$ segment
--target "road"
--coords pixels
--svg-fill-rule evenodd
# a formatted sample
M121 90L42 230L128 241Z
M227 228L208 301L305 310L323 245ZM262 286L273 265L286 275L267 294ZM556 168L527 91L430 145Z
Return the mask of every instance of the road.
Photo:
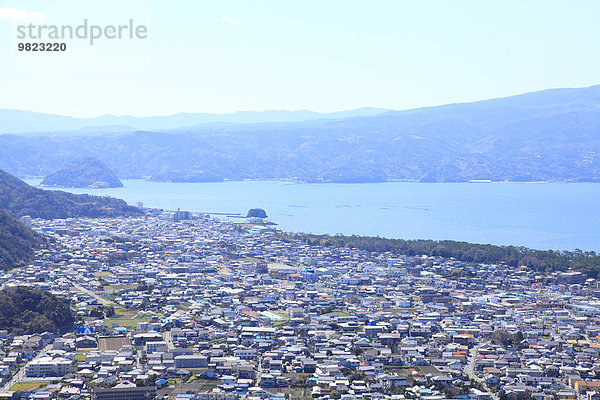
M95 298L99 303L106 306L115 305L115 303L104 298L92 291L83 287L72 281L71 280L71 284L77 289L85 294Z
M173 350L175 347L173 342L172 333L171 331L165 331L163 334L165 341L169 350Z
M479 344L470 349L469 354L469 359L467 365L465 366L464 373L471 379L477 382L481 383L484 389L491 394L493 400L498 400L498 396L496 393L492 393L489 389L484 379L477 376L474 372L475 366L477 359L477 355L478 351L482 344Z
M482 382L482 379L477 376L474 372L475 364L476 364L477 356L478 351L481 346L482 345L477 345L470 349L469 354L469 359L467 364L465 367L464 372L469 378L474 380L478 382Z
M11 380L2 387L1 391L6 392L10 391L11 388L17 383L21 382L25 377L25 372L26 366L23 366L12 378ZM44 355L50 350L51 350L53 345L49 344L39 352L37 354L30 362L39 358Z

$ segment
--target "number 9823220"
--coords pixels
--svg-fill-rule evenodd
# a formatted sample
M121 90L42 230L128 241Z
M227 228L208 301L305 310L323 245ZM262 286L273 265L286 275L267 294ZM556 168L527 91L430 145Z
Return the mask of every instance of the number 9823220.
M66 43L21 43L23 42L17 44L18 51L45 52L49 52L66 51Z

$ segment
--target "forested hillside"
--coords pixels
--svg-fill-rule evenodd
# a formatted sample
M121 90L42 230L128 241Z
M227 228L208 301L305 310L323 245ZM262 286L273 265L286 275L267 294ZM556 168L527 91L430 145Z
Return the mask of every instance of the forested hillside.
M67 300L59 299L48 291L21 286L0 291L0 329L7 329L15 334L24 334L39 333L47 331L52 332L56 330L65 330L71 328L74 322L75 316Z
M0 269L5 270L22 266L33 260L34 250L43 244L44 240L42 237L11 216L7 211L0 210Z
M60 191L45 190L33 187L0 169L0 208L8 211L15 217L26 215L37 218L50 219L76 217L109 217L141 215L142 211L135 207L129 206L123 200L112 198L87 195L78 195Z

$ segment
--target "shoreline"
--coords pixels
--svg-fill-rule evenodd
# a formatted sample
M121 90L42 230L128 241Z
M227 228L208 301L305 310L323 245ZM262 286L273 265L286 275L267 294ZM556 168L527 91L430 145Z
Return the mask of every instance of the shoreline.
M553 181L505 181L477 180L445 182L423 182L419 180L404 180L388 181L366 182L316 182L296 181L281 179L260 179L252 180L248 179L242 180L228 180L209 182L184 182L162 181L154 181L142 178L118 178L122 181L129 181L142 182L154 184L213 184L236 183L275 183L301 185L356 185L379 184L413 183L424 184L447 184L451 185L458 184L599 184L600 180L596 181L592 180L586 181L559 180ZM57 190L66 189L92 189L96 190L113 189L118 189L123 187L107 188L82 188L54 186L43 186L39 184L33 184L33 186L45 189L53 189ZM44 177L18 177L30 184L28 181L44 180Z
M562 248L564 249L535 247L519 244L503 244L488 242L480 242L468 240L447 238L413 238L382 236L353 233L306 232L298 232L287 230L283 228L274 228L280 225L268 218L266 222L261 223L248 221L238 222L227 219L219 218L220 217L234 217L242 219L246 219L246 217L222 213L214 213L199 211L194 211L191 213L199 215L206 215L212 218L216 218L227 224L241 225L272 226L276 233L298 237L323 236L333 239L340 238L375 239L385 241L393 241L424 242L428 241L437 242L447 242L462 243L477 246L507 247L522 248L534 251L546 251L573 252L577 250L598 252L600 249L582 249L577 247L573 248ZM174 213L178 210L163 209L151 207L144 207L144 210L162 210L163 212Z
M414 239L421 238L461 240L470 242L503 245L519 245L541 249L596 249L599 235L592 226L600 222L598 203L594 199L600 189L599 185L584 184L578 185L537 184L455 185L420 185L415 182L391 182L364 186L356 185L302 185L281 181L247 181L216 185L157 184L143 180L125 180L125 188L107 189L63 189L67 192L116 197L132 205L139 203L147 207L210 213L223 213L221 218L241 222L241 218L231 218L226 215L241 214L254 207L262 207L278 226L288 231L301 233L362 235Z

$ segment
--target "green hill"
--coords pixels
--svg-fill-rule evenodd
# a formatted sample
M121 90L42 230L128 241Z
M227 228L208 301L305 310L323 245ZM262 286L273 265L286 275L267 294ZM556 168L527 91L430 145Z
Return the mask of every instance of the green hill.
M0 169L0 209L8 210L13 216L18 217L29 215L34 218L53 219L76 217L109 217L142 215L142 211L135 207L127 205L125 201L113 198L87 195L77 195L61 191L45 190L33 187Z
M43 242L42 237L31 230L19 221L14 218L4 210L0 210L0 269L5 270L22 266L32 261L35 248L39 247Z
M24 334L39 333L47 331L63 330L70 329L73 325L75 316L68 302L68 301L58 298L49 292L43 290L26 287L16 287L0 291L0 329L6 329L16 334Z
M107 166L97 159L92 157L86 157L74 161L66 165L61 169L49 175L41 182L41 186L63 187L78 188L110 188L123 187L122 183L113 172Z

